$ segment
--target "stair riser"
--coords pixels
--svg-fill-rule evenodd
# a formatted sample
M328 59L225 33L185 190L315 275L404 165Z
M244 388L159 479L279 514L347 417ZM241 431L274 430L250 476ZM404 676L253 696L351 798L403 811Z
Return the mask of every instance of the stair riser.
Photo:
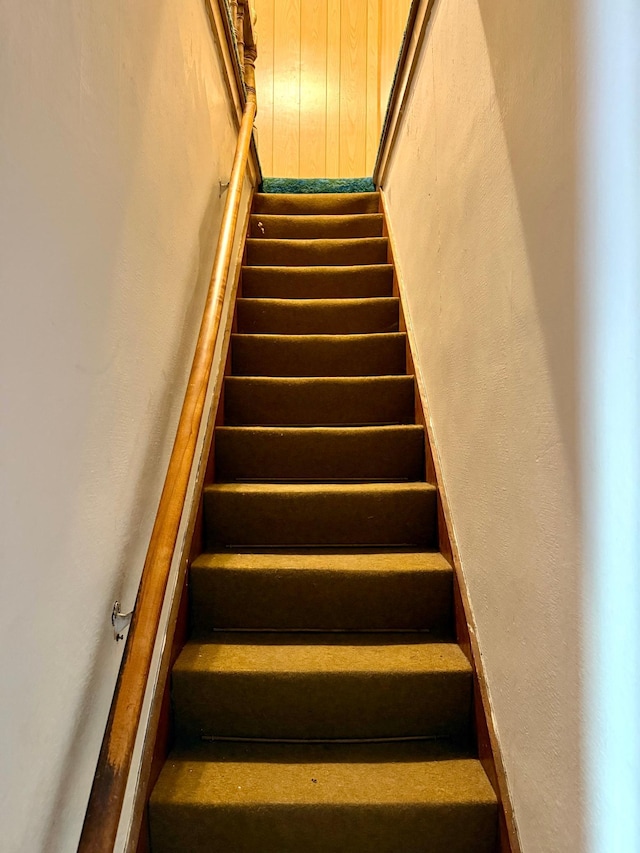
M348 493L313 491L303 495L297 492L256 493L252 492L223 492L210 486L205 490L204 511L206 538L209 546L272 546L413 545L434 548L437 541L436 490L371 492L364 490Z
M227 673L213 672L195 673L175 668L173 675L173 698L179 738L189 741L207 735L226 737L315 739L407 737L426 735L446 736L465 741L470 731L472 684L470 672L393 674L369 672L361 673Z
M424 480L424 435L421 428L389 431L384 429L316 430L308 428L299 430L241 430L230 427L216 430L215 445L216 479L220 481L247 480L314 480L318 481L363 480Z
M250 237L273 239L317 239L375 237L382 236L383 218L381 214L358 215L345 216L337 215L322 216L275 215L251 215Z
M150 808L153 853L209 853L213 850L237 853L366 853L494 853L497 848L497 809L495 804L457 804L453 807L407 802L398 807L372 803L366 806L327 805L323 804L293 805L274 803L259 809L240 806L230 806L202 808L181 806Z
M232 335L232 373L237 376L314 376L318 377L335 376L367 376L400 375L406 373L406 338L403 333L370 336L339 337L327 336L302 336Z
M192 629L194 636L205 639L213 636L212 629L333 630L428 630L439 637L446 637L452 628L452 575L444 572L375 572L287 570L244 571L200 569L192 567L190 572Z
M253 212L258 213L281 215L334 215L357 214L374 214L379 212L380 202L379 193L346 193L336 194L332 193L308 194L279 194L259 193L254 196Z
M237 301L237 312L238 332L254 334L356 334L397 332L399 319L398 301L394 299L341 300L334 303L318 300L261 300L244 298Z
M387 264L387 238L366 238L350 240L270 240L250 238L246 242L246 256L248 266L329 266L375 264Z
M414 377L399 377L358 380L343 383L319 382L295 382L228 378L225 383L224 408L225 424L294 425L412 423L414 418Z
M345 267L242 267L242 296L250 298L287 298L298 299L321 298L363 298L392 297L393 273L391 266L384 264L380 265Z

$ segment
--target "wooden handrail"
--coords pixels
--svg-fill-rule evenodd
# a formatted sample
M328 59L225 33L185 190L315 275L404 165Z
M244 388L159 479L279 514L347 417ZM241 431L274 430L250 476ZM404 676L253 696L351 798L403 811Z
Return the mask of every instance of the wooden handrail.
M404 38L402 43L383 124L379 145L373 172L374 181L379 188L383 185L390 154L393 148L401 120L406 107L406 100L411 89L413 78L415 74L417 62L436 0L412 0L409 12Z
M256 49L252 31L251 15L245 15L244 73L246 98L205 308L173 448L143 570L135 606L90 796L78 849L79 853L112 853L118 829L124 797L170 570L192 469L219 330L256 111L255 70Z

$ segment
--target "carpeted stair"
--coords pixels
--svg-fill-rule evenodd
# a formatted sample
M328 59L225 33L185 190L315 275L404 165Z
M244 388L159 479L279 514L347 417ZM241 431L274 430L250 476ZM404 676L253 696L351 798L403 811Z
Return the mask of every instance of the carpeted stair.
M172 688L176 745L158 780L149 804L152 853L489 853L497 850L497 800L477 757L473 734L471 665L454 639L452 568L437 550L436 488L425 482L425 435L415 419L414 379L406 374L406 338L399 328L399 312L377 193L256 196L231 348L231 375L225 379L223 424L215 428L215 482L205 487L203 517L206 552L193 562L190 574L190 638L173 667Z

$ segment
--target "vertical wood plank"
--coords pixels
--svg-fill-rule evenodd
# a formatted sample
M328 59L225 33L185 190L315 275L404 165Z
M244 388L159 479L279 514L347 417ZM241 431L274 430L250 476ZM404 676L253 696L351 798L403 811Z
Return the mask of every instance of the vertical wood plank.
M275 5L274 32L274 41L273 156L273 176L284 177L299 177L300 153L300 0L278 0Z
M327 124L327 22L328 0L302 0L301 15L301 46L300 99L300 177L322 177L326 176Z
M367 0L350 0L342 3L340 101L340 174L345 177L353 177L365 175L366 130L366 70L367 56L366 37L367 15Z
M367 0L367 28L366 32L367 46L366 121L366 137L365 172L367 176L372 174L375 162L381 128L380 113L379 68L379 38L380 34L379 21L379 0Z
M392 0L381 0L380 21L380 48L379 69L381 109L381 114L385 112L388 99L391 79L393 72L390 68L391 62L391 53L390 46L393 40L392 35L393 8L391 7Z
M274 83L274 30L275 0L255 0L257 19L256 29L259 55L256 64L256 87L258 110L255 124L258 132L258 151L264 176L273 176L273 105Z
M328 0L327 11L327 50L326 73L327 100L326 119L326 177L340 177L340 158L339 154L340 140L340 100L341 58L341 0ZM344 0L346 5L350 0Z
M372 172L389 93L411 0L257 0L259 55L257 66L258 106L258 143L264 174L294 177L345 177L366 175Z

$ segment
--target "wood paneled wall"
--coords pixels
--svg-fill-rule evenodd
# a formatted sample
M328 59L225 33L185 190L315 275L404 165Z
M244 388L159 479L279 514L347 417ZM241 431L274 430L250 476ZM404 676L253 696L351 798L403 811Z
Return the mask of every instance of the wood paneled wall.
M258 60L256 66L258 110L256 122L259 154L265 176L284 177L358 177L371 175L392 79L411 0L255 0L257 15Z

